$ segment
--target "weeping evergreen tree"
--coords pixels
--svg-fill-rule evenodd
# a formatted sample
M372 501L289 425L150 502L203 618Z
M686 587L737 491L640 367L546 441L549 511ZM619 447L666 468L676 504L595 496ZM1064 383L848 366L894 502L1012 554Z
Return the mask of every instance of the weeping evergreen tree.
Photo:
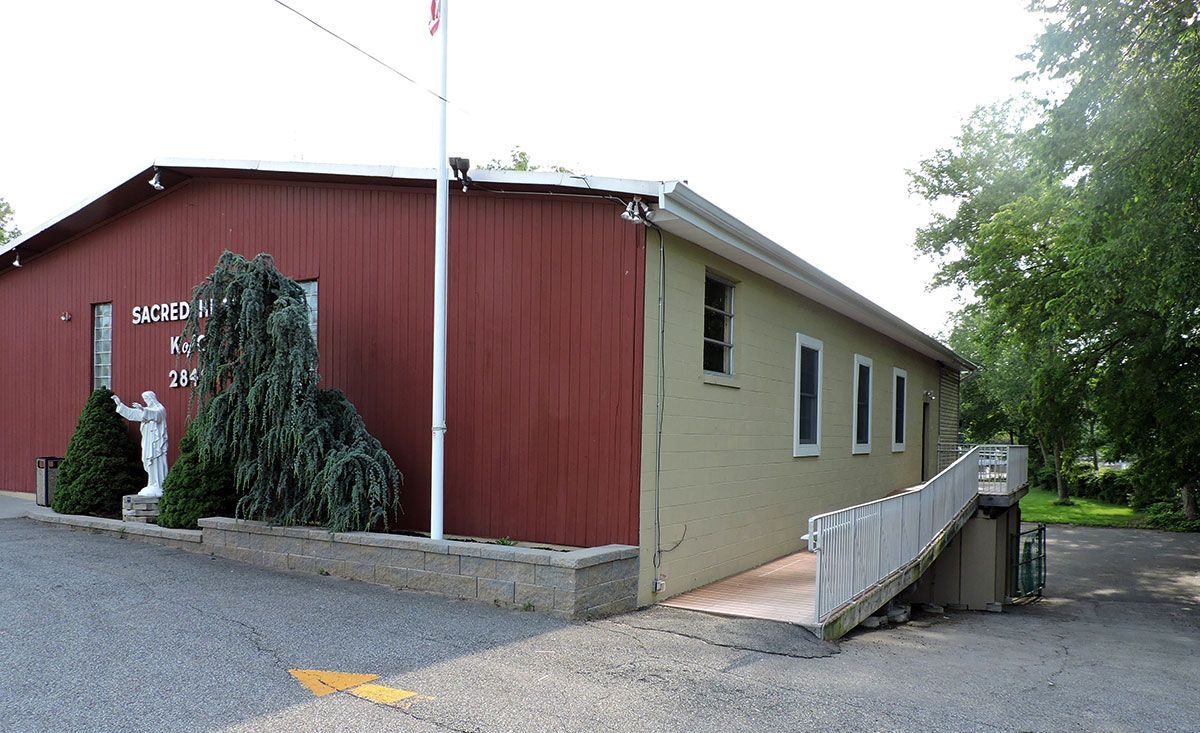
M197 424L195 438L203 463L231 466L237 496L237 516L282 524L321 524L333 531L386 529L389 515L397 509L402 476L381 444L369 433L353 404L337 389L318 389L317 350L310 329L304 292L296 282L279 273L271 256L263 253L250 260L226 250L211 275L194 289L190 318L183 332L183 342L199 345L190 352L200 361L192 399ZM202 311L209 315L202 325L198 317Z

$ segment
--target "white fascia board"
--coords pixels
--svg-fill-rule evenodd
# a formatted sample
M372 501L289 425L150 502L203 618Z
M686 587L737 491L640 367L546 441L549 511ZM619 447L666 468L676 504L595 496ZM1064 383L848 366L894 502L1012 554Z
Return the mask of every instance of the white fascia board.
M51 227L91 206L123 184L147 173L155 167L180 171L203 170L255 171L269 173L380 178L399 180L435 181L437 173L435 169L363 164L346 164L287 161L236 160L168 157L155 159L152 164L138 169L95 195L85 199L45 221L0 248L0 254L7 253ZM471 172L472 180L495 185L550 186L578 189L582 192L593 190L623 193L630 196L643 196L651 199L658 196L662 182L588 176L546 171L476 170Z
M924 355L962 370L972 370L976 366L936 340L818 269L705 199L681 182L664 182L659 195L659 210L654 221L661 227L828 307L905 345Z
M115 183L107 187L94 195L84 199L39 224L31 230L23 232L21 236L5 244L0 250L0 254L6 253L16 248L53 225L79 212L103 198L121 185L134 178L143 174L148 168L141 168L121 178Z
M401 180L436 180L437 172L434 168L419 168L384 165L204 159L165 158L155 160L154 165L165 168L231 170L248 170L272 173L299 173L319 175L385 178ZM472 180L480 183L501 185L552 186L616 192L657 198L661 182L630 179L588 176L552 171L527 171L472 169L469 174Z

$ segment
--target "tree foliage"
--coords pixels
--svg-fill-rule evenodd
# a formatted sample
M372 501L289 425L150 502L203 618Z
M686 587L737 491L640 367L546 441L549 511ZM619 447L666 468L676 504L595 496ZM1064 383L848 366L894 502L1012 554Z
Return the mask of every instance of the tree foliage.
M115 412L112 391L103 388L93 391L86 402L59 468L51 507L58 513L114 517L120 517L122 496L140 492L148 478L142 465L139 445L129 433L125 421Z
M193 393L199 459L209 465L229 465L233 472L239 516L285 524L321 524L334 531L386 528L389 516L397 509L402 478L389 455L368 431L353 405L338 389L318 389L317 350L310 330L304 293L297 283L279 273L270 255L261 254L251 260L227 251L221 256L213 273L194 290L191 317L184 328L183 341L198 345L199 370ZM198 317L204 308L211 312L203 325Z
M19 229L12 221L14 214L12 207L5 199L0 198L0 246L20 237L21 233Z
M198 419L193 419L189 424L179 444L179 457L171 467L163 486L163 495L160 502L158 522L159 526L189 529L197 527L197 520L204 517L229 516L235 513L237 500L234 490L234 478L232 469L225 463L210 463L203 458L196 436L204 431Z
M481 167L486 170L498 170L531 171L547 170L560 173L572 173L571 169L561 166L554 166L544 167L533 163L528 153L515 145L511 150L508 161L496 158Z
M1028 57L1035 64L1028 80L1051 83L1058 95L1023 105L1011 102L978 110L951 146L938 151L912 174L912 190L936 205L930 224L917 233L916 247L940 261L938 280L973 288L980 320L1010 355L1019 355L1026 373L1027 426L1050 454L1057 450L1070 459L1097 422L1116 454L1134 458L1193 514L1200 454L1200 256L1200 6L1197 2L1036 0L1031 8L1044 17L1046 27ZM1002 390L985 396L996 404L1007 402Z

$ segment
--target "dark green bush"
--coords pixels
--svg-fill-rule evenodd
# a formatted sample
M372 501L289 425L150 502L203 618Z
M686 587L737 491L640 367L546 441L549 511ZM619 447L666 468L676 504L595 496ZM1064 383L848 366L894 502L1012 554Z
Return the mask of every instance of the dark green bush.
M1200 532L1200 519L1192 520L1187 519L1177 501L1164 501L1154 503L1146 508L1148 524L1153 527L1164 530L1182 532Z
M1131 494L1129 503L1131 507L1139 511L1148 509L1152 505L1163 502L1178 502L1178 492L1177 488L1164 479L1162 474L1145 465L1141 460L1133 464L1127 473L1131 481Z
M233 516L236 504L233 472L228 466L216 465L204 461L196 444L196 436L199 431L198 420L193 420L188 426L180 443L180 456L171 468L164 483L158 522L159 526L188 529L196 528L198 518L216 516Z
M1134 491L1133 479L1127 470L1104 468L1097 471L1088 463L1074 463L1064 469L1064 478L1067 482L1073 497L1093 499L1127 506ZM1048 477L1053 486L1053 473Z
M139 443L128 433L126 421L116 413L112 391L102 388L93 392L85 404L59 470L51 508L60 513L113 517L120 517L122 496L137 493L146 485L147 477L141 463Z
M1035 488L1047 491L1056 492L1057 488L1054 470L1053 466L1043 463L1033 468L1030 473L1028 478L1031 488Z
M1133 492L1133 483L1127 470L1106 468L1095 473L1096 497L1104 501L1124 505L1129 505L1130 497Z

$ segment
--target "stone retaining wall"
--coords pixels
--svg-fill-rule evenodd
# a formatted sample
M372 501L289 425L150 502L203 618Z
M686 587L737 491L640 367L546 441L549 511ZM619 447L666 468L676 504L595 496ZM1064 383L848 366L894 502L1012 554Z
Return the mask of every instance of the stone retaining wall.
M427 591L444 595L542 611L569 618L592 618L635 609L638 571L638 548L621 544L562 552L542 549L375 533L331 533L323 529L272 526L257 522L220 518L201 519L204 552L273 569L327 574L404 589Z

